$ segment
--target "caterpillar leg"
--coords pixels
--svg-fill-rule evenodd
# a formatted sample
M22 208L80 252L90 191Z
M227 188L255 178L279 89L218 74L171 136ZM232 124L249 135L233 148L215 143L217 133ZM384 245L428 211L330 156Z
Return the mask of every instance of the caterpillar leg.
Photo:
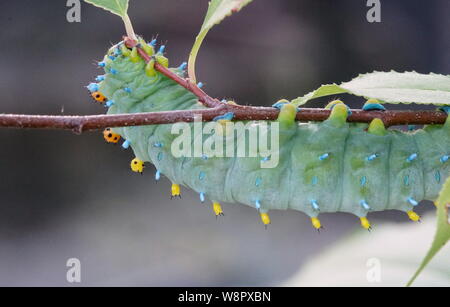
M370 231L372 230L371 224L367 218L368 217L360 217L360 222L362 227L367 230Z
M180 186L177 184L172 183L171 190L171 199L175 197L179 197L181 200L181 197Z
M271 224L271 221L268 213L266 211L265 213L261 212L260 215L261 220L265 227L267 228L267 225Z
M322 228L323 230L323 228L320 221L317 217L311 217L311 221L313 228L315 228L319 233Z
M410 220L414 221L415 222L420 222L421 218L417 213L412 210L406 212Z
M225 215L224 214L221 206L220 203L216 202L213 202L213 206L212 204L213 210L214 212L216 217L221 216Z

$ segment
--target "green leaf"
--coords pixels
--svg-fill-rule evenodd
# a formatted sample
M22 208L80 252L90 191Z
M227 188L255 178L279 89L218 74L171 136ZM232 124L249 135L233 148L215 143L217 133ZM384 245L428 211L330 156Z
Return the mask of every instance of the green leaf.
M450 206L450 178L448 178L441 191L438 200L436 201L437 211L437 229L434 240L430 249L424 259L419 268L412 278L408 283L410 287L415 280L427 265L433 258L450 239L450 226L449 221L448 210Z
M129 0L83 0L86 2L109 11L114 14L124 17L127 13Z
M319 88L318 89L307 94L301 97L299 97L291 101L291 103L295 104L297 106L302 105L309 101L309 100L326 96L339 94L346 93L348 92L344 89L335 84L330 84L328 85L323 85Z
M400 73L392 71L390 72L377 72L361 75L351 81L342 83L339 85L325 85L312 92L291 102L298 106L305 103L311 99L324 96L346 93L362 96L368 99L373 98L377 99L382 103L407 103L429 104L440 105L450 105L450 76L435 74L421 74L414 72L408 72Z
M209 2L209 7L199 34L197 36L189 56L188 74L192 82L196 83L195 68L195 64L197 55L200 47L206 35L211 28L215 25L220 23L225 17L229 16L233 13L237 12L242 9L245 5L249 4L253 0L213 0Z
M137 39L132 26L131 21L127 13L129 5L129 0L84 0L84 1L97 7L99 7L119 16L123 19L125 25L127 36L133 39Z

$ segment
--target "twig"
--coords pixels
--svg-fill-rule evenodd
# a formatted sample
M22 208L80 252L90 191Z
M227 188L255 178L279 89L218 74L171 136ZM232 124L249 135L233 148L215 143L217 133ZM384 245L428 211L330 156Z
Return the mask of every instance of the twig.
M195 84L191 82L187 79L182 78L168 69L162 65L156 62L154 67L155 69L176 82L192 93L197 97L199 101L207 107L213 108L218 106L222 104L219 100L213 98L208 95ZM147 63L152 59L139 45L136 41L131 39L127 37L124 37L124 41L126 45L130 48L137 47L138 52L141 57Z
M13 114L0 114L0 127L13 128L64 129L71 130L77 133L110 127L118 127L160 124L168 124L178 122L192 122L200 114L203 121L209 121L228 112L234 112L234 120L275 120L280 110L273 108L235 105L223 103L216 99L212 98L190 81L181 77L156 62L155 69L193 93L207 108L198 110L190 110L108 115L72 116L31 115ZM446 113L439 111L374 111L352 110L352 114L348 118L348 122L363 122L368 123L376 117L382 119L386 126L413 124L421 125L430 124L444 124L447 117ZM300 121L323 121L329 117L330 111L316 108L302 108L295 118ZM135 40L125 37L124 40L127 46L132 48L136 46L141 57L147 62L151 59Z
M111 127L118 127L148 125L157 124L168 124L178 122L192 122L196 116L201 115L203 121L211 121L217 116L223 115L228 112L234 112L234 120L275 120L278 115L278 110L274 108L242 106L226 105L224 104L218 107L198 110L192 110L157 112L110 115L68 116L0 114L0 127L9 128L65 129L80 133L84 131L100 129ZM443 124L448 116L442 111L373 111L351 110L352 114L348 119L349 122L364 122L368 123L375 118L381 118L386 126L413 124L421 125L426 124ZM296 119L300 121L322 121L328 118L330 110L311 108L303 108L297 114Z

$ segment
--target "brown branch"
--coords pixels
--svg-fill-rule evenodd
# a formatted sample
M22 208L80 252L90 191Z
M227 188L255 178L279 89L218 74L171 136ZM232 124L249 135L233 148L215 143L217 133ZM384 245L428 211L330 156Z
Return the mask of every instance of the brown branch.
M218 106L222 104L219 100L213 98L208 95L195 84L191 82L187 79L182 78L168 69L162 65L156 62L154 67L155 69L176 82L195 95L201 103L207 107L213 108ZM139 45L136 41L131 39L127 37L124 37L124 41L127 47L131 48L136 47L141 58L147 63L152 59Z
M0 127L15 128L64 129L71 130L77 133L90 130L102 129L109 127L121 127L160 124L166 124L178 122L192 122L196 116L201 116L202 121L211 121L217 116L223 115L228 112L234 112L234 120L276 120L279 111L275 108L261 107L240 106L228 105L222 104L220 107L197 110L189 110L110 115L68 116L0 114ZM381 118L386 126L413 124L421 125L426 124L443 124L448 116L442 111L374 111L352 110L352 114L348 119L349 122L364 122L368 123L375 118ZM303 108L297 114L296 119L300 121L322 121L328 118L330 110L311 108Z
M217 116L230 112L234 112L234 120L276 120L279 110L274 108L245 106L226 104L210 97L196 85L174 73L156 62L155 69L176 82L194 94L208 108L199 110L187 110L159 112L107 115L73 116L30 115L8 114L0 114L0 127L15 128L65 129L80 133L84 131L100 129L111 127L119 127L161 124L168 124L178 122L192 122L196 117L201 115L202 121L211 121ZM428 124L443 124L447 117L446 113L439 111L374 111L353 110L348 119L349 122L363 122L368 123L375 118L381 118L386 126L413 124L423 125ZM330 114L329 110L314 108L302 108L295 118L300 121L322 121L328 118ZM125 37L124 40L128 47L137 47L141 57L147 62L152 58L133 40Z

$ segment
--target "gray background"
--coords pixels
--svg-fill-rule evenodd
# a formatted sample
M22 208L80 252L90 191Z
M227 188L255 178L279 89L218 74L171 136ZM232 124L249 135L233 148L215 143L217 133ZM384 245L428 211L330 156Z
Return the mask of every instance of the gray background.
M82 285L254 286L279 284L293 275L307 260L324 253L330 244L358 228L358 219L346 214L331 214L320 216L326 230L319 235L312 229L308 218L300 212L271 212L272 225L265 231L255 210L242 206L224 205L225 216L216 220L209 205L201 205L196 194L183 188L183 200L170 200L170 183L165 179L154 183L152 167L148 167L143 177L130 173L128 165L133 153L106 144L98 131L77 136L65 131L0 130L0 286L67 285L65 264L68 258L80 258L82 265ZM325 83L346 81L360 73L376 70L414 70L449 74L450 1L446 0L424 1L382 1L382 24L369 24L366 20L366 1L298 0L288 1L256 0L251 5L210 32L198 57L197 75L210 95L220 98L233 98L241 104L270 105L280 98L295 98ZM110 45L120 40L125 31L119 18L83 3L81 24L67 23L65 1L42 1L19 0L0 2L0 113L61 114L102 114L105 109L92 102L84 88L100 72L95 65ZM148 38L158 34L158 40L167 44L167 53L173 66L185 61L207 8L207 1L193 0L131 0L130 14L137 32ZM401 212L370 214L374 224L383 221L408 222ZM343 96L355 106L361 106L362 100ZM325 99L308 105L323 106ZM432 205L426 204L417 211L422 212Z

